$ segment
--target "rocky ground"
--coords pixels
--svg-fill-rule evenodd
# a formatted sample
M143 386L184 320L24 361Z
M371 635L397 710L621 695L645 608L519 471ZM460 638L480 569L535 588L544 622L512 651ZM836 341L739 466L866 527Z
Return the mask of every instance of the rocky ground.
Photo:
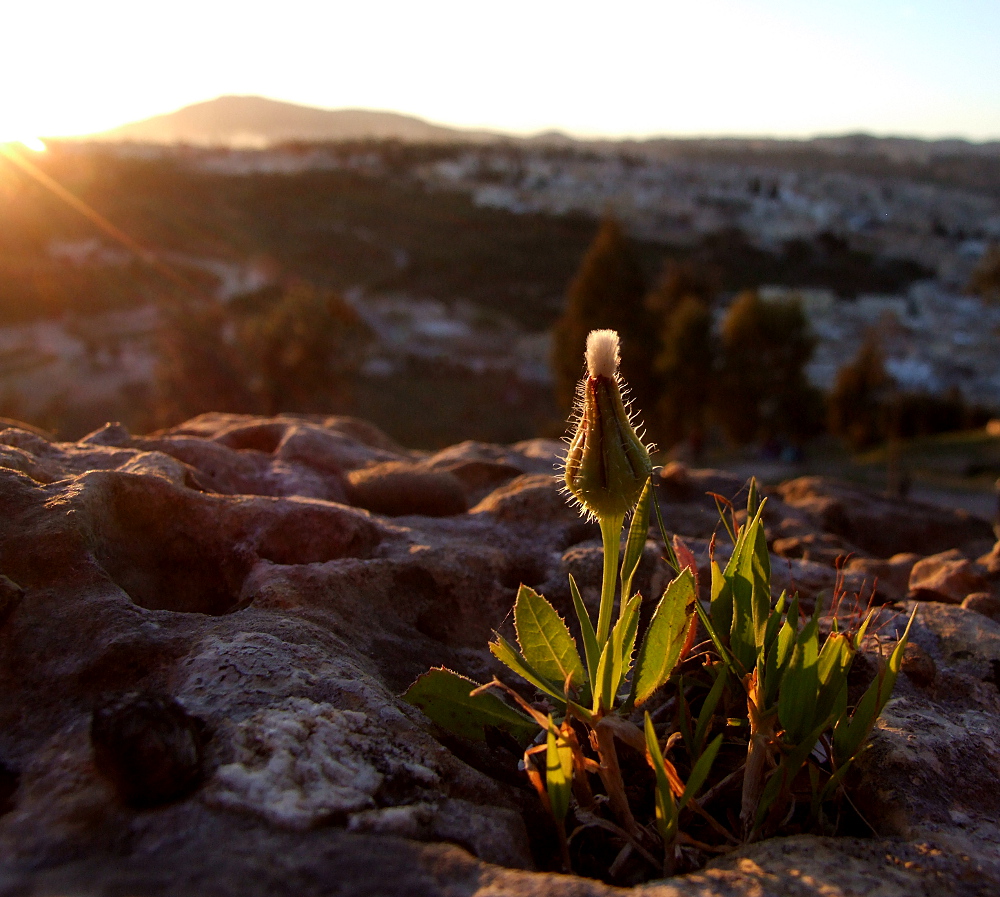
M138 438L113 424L76 443L53 443L26 427L8 426L0 439L0 895L220 894L599 895L616 890L598 881L546 873L545 822L503 747L478 748L447 739L397 696L428 666L443 664L482 681L502 671L485 648L492 630L507 627L516 587L525 581L566 611L570 570L596 603L601 555L598 533L566 505L551 474L561 444L539 440L506 446L464 443L431 455L407 451L364 422L347 418L206 415L164 432ZM726 855L698 873L638 887L648 895L982 895L1000 893L1000 553L988 523L961 513L883 498L821 478L801 478L771 491L766 518L776 588L792 586L808 597L830 595L837 581L836 558L851 555L842 573L848 591L890 602L880 615L884 639L913 599L921 603L902 677L859 767L856 802L876 831L870 838L778 838ZM672 465L661 473L660 491L668 527L682 535L703 565L719 519L707 491L734 497L744 484L730 475ZM652 537L640 573L643 595L656 595L668 576Z

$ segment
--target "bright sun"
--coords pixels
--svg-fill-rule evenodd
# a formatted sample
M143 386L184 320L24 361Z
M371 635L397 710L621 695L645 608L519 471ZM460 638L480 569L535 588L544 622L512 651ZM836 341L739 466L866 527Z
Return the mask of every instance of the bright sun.
M45 152L47 148L45 143L39 137L20 137L10 139L0 138L0 144L19 144L26 148L35 152Z

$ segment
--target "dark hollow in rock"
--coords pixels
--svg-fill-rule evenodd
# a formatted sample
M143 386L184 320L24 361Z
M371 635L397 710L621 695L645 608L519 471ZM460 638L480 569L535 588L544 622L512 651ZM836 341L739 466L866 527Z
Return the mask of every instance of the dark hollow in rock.
M138 605L147 609L220 615L240 609L247 601L241 589L253 565L261 559L284 565L323 563L336 559L368 557L381 540L381 529L369 515L341 505L313 499L258 497L227 497L195 492L160 478L110 472L94 472L84 475L82 493L74 499L82 515L93 555L105 572Z
M501 585L507 588L518 589L522 584L537 589L546 581L548 573L545 565L541 559L528 556L513 556L501 572L498 580Z
M387 462L348 473L347 494L351 504L379 514L390 516L418 515L436 517L460 515L467 510L466 494L462 484L456 476L448 472L426 470L406 462Z
M0 574L0 626L4 625L3 624L16 608L22 599L25 591L16 583L5 575Z
M911 642L906 645L901 666L902 671L915 684L922 687L927 687L933 684L937 674L936 666L933 658L916 643Z
M994 659L990 661L990 672L988 676L984 678L984 681L993 684L1000 692L1000 660Z
M13 809L14 803L13 799L17 789L19 781L19 776L16 770L15 770L0 760L0 816Z
M138 605L148 609L221 615L239 608L242 583L254 560L248 548L226 543L226 534L219 525L218 519L224 500L185 491L152 477L133 477L100 474L99 507L92 511L92 526L95 558L108 575Z
M110 699L93 710L90 733L97 770L110 781L125 804L135 807L153 807L179 799L195 789L202 777L205 730L203 721L190 715L173 697L148 692L131 694Z

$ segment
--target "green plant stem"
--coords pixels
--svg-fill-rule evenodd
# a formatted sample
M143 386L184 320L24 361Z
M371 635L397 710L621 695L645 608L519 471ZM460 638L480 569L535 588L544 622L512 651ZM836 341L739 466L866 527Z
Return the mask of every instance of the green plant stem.
M603 563L603 579L597 633L598 646L602 650L608 639L617 583L621 533L624 522L624 515L609 517L599 517L602 535L604 556Z

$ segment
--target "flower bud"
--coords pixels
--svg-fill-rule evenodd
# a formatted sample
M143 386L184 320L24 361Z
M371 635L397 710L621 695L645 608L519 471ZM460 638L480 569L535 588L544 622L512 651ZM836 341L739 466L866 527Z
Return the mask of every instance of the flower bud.
M579 420L566 457L565 482L569 491L589 513L598 518L623 518L635 508L652 468L649 452L637 434L622 399L620 378L618 374L619 340L617 333L611 329L590 332L587 342L588 377L580 384Z

